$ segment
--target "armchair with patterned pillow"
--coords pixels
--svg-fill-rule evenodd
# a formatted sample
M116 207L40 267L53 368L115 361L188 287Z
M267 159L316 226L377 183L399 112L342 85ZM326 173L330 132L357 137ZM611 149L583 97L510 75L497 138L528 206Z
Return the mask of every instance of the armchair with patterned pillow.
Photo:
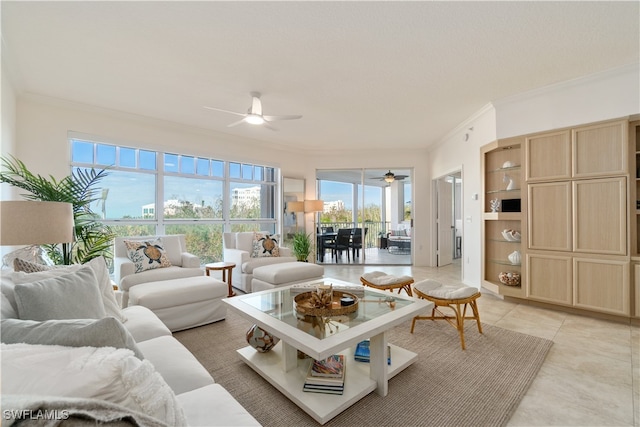
M259 232L227 232L223 233L223 257L225 262L231 262L236 265L232 274L232 286L246 293L252 292L251 285L254 269L262 266L287 262L295 262L296 258L291 256L291 248L280 247L280 241L279 236L268 232L263 231Z
M187 252L185 235L164 235L156 236L117 237L114 241L114 274L115 282L123 292L122 305L127 308L129 288L144 283L166 280L203 276L203 271L200 265L199 257Z

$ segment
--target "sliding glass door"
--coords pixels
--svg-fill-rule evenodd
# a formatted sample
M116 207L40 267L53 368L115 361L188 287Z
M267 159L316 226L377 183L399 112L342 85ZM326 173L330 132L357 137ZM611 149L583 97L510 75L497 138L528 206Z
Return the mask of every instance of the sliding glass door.
M317 186L318 198L324 201L324 210L319 216L319 223L315 225L318 236L318 263L354 263L376 265L411 265L411 169L335 169L335 170L317 170ZM352 229L350 250L348 252L340 245L331 247L331 238L338 229Z

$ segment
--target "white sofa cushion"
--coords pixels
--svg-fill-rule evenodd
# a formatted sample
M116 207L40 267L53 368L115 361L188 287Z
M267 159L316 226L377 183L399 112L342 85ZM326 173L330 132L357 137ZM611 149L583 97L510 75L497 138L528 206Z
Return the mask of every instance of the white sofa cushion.
M252 416L230 395L228 391L218 384L211 384L176 396L183 409L187 419L189 426L197 427L222 426L260 426L256 419Z
M247 261L242 264L242 269L243 273L252 275L255 269L264 266L282 263L296 262L295 258L291 257L263 257L261 258L251 258Z
M324 267L313 263L297 262L287 262L289 263L272 264L253 269L253 273L254 279L258 279L271 284L276 285L298 281L310 280L324 275Z
M144 341L162 336L171 336L171 332L167 327L152 311L145 307L141 306L131 306L122 310L126 314L127 320L124 325L132 335L137 344Z
M98 319L106 317L106 312L102 303L100 292L96 278L91 268L83 267L76 272L32 282L17 284L14 289L18 315L20 319L25 319L41 321L53 319L68 319L87 318Z
M138 345L146 360L150 361L175 393L178 394L190 391L214 383L213 379L207 371L198 361L192 353L178 341L174 338L170 336L163 336L138 343Z
M164 280L155 282L142 283L130 289L129 296L129 306L134 305L142 305L152 310L189 304L201 301L227 297L227 288L226 284L214 278L206 276L199 276L185 279Z
M137 359L130 350L105 347L72 347L20 344L2 344L2 394L47 394L57 396L103 399L149 415L170 425L182 426L188 423L174 393L149 361Z
M123 278L122 279L119 285L122 290L127 291L131 288L142 283L191 277L200 276L204 274L202 269L198 268L186 268L174 266L165 268L150 270L135 274L128 275Z
M120 321L112 317L106 317L98 320L88 319L76 319L50 320L42 322L16 319L2 319L0 322L2 334L0 336L2 343L11 344L19 343L81 347L85 346L96 347L103 347L126 348L132 351L140 359L144 358L137 346L131 334Z

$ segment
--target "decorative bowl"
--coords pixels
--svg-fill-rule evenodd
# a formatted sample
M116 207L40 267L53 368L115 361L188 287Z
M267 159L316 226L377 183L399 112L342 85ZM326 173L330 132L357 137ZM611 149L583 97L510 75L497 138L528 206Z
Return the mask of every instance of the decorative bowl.
M510 286L519 286L521 282L521 276L519 273L513 272L500 272L498 277L500 282L505 285Z
M515 230L510 229L506 229L502 231L502 235L506 241L521 241L521 236L519 232Z
M510 161L507 161L503 163L502 168L510 168L515 166L515 164L514 163Z

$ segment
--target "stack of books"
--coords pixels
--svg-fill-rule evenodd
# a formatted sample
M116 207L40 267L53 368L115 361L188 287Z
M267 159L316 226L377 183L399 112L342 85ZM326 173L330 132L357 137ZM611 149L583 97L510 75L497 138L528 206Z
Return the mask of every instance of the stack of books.
M354 360L362 362L370 362L370 340L365 340L358 343L355 350L354 355ZM387 356L388 354L387 363L389 365L391 365L391 349L389 345L387 347Z
M324 360L314 360L310 365L306 380L303 389L306 392L310 392L336 394L342 395L344 390L345 368L345 362L344 355L333 355Z

